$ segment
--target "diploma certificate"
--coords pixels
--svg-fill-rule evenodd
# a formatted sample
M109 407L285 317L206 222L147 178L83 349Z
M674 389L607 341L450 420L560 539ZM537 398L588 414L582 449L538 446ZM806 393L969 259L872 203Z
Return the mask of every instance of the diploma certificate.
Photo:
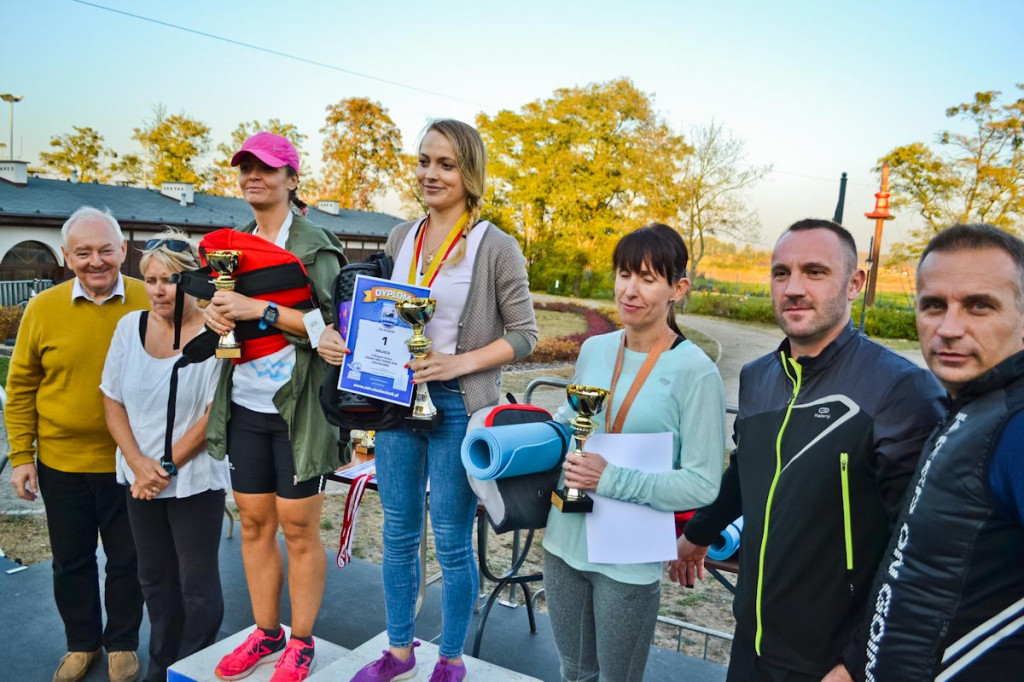
M398 301L429 297L430 292L428 288L359 275L355 281L352 301L340 304L338 314L338 328L350 351L343 362L338 389L397 404L408 406L411 402L414 387L411 380L412 370L405 367L412 356L404 342L413 335L412 328L399 317L395 305Z

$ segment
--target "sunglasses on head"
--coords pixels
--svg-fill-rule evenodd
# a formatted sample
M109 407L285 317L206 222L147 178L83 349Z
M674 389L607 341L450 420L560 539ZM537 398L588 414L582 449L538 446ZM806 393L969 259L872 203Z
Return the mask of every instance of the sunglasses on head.
M186 241L177 239L167 239L154 238L145 242L145 250L153 250L161 247L165 247L169 250L176 253L180 253L192 250L192 244Z

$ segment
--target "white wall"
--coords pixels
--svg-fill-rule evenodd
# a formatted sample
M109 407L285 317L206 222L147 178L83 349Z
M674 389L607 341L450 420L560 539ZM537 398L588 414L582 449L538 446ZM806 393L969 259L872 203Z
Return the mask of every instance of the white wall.
M63 255L61 251L61 240L60 227L29 227L5 226L0 231L0 261L5 256L9 250L21 242L34 241L47 245L54 255L58 264L64 266Z

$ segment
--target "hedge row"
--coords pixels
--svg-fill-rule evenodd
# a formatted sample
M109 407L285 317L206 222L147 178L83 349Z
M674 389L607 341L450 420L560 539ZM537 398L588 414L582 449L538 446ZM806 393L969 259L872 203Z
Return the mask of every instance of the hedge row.
M577 314L583 317L587 326L586 331L552 339L544 339L539 341L533 352L525 360L526 362L541 363L575 363L583 341L592 336L608 333L617 329L620 323L617 311L613 306L603 306L596 309L572 303L561 302L542 304L535 304L535 309L561 313Z
M0 344L8 339L16 338L23 312L22 308L18 306L0 306Z
M757 297L745 297L723 294L702 293L692 293L686 306L686 312L751 322L776 324L770 299ZM870 336L879 338L918 340L914 312L903 308L875 306L868 308L865 320L865 332ZM858 301L853 307L852 315L855 324L859 324L862 304Z

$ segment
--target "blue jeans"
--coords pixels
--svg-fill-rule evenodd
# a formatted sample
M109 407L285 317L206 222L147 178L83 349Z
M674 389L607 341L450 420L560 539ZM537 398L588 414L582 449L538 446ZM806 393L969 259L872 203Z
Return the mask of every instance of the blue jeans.
M447 382L430 382L428 386L433 403L444 412L444 421L432 431L410 431L403 428L376 433L376 467L379 491L384 514L383 537L383 577L388 635L391 646L398 648L410 646L414 639L415 604L420 578L419 548L423 527L424 504L428 477L430 481L430 514L437 556L442 572L442 631L439 647L440 655L450 658L461 657L479 588L479 577L472 544L472 533L477 500L468 484L460 453L468 419L457 380Z

